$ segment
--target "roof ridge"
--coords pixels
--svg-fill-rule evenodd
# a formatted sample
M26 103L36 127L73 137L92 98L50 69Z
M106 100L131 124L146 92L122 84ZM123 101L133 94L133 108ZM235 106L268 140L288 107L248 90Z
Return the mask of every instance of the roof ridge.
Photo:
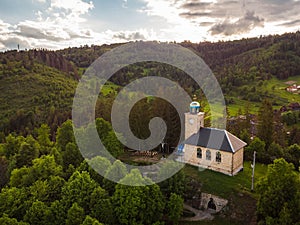
M226 129L217 128L213 127L201 127L200 130L201 128L204 129L202 128L206 129L210 129L222 131L226 131Z
M227 140L228 141L231 148L234 153L235 151L235 150L232 145L231 141L228 135L227 130L224 130Z

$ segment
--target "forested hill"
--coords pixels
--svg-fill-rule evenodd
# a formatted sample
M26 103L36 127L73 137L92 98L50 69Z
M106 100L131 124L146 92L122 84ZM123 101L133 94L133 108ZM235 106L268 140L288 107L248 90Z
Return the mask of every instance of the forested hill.
M204 59L204 60L216 74L220 78L226 77L226 74L236 72L243 73L254 72L259 72L258 78L266 79L273 75L280 79L284 79L291 76L300 75L300 32L290 33L282 35L275 35L263 36L259 38L253 38L224 42L208 42L192 43L187 41L179 44L192 50ZM112 44L114 45L90 46L84 46L77 48L70 48L58 51L69 60L73 62L79 67L88 67L94 60L107 51L122 44Z
M253 95L246 97L243 92L245 84L249 90L254 87L260 86L262 81L268 80L272 78L276 78L282 80L294 76L300 75L300 32L290 33L282 35L272 35L226 42L221 41L213 43L209 42L193 43L187 41L179 44L190 49L203 58L205 62L209 65L220 83L224 93L228 96L238 96L246 100L261 102L261 97L272 98L276 97L259 91L254 91ZM70 48L59 51L59 52L79 67L88 67L94 60L105 52L122 44L112 44L114 45L90 46L83 46L79 48ZM158 68L157 64L146 64L134 69L138 74L146 68L150 71L150 75L157 74L163 74L172 78L178 81L186 81L181 85L195 88L191 80L182 79L183 74L173 69L169 68L162 70ZM116 77L111 80L118 85L123 85L137 78L133 75L128 76L128 70L124 69ZM149 73L145 73L142 75L149 75Z
M21 132L25 134L31 131L33 127L38 126L42 123L48 123L53 130L70 116L73 97L78 80L83 72L93 61L104 53L122 44L100 45L96 45L71 48L55 51L40 49L25 51L11 51L0 53L0 98L1 102L0 131L6 134L13 131ZM238 40L236 41L211 43L207 42L198 43L184 42L179 44L190 49L203 58L206 63L210 66L220 83L227 100L233 98L233 100L240 99L244 101L260 102L265 97L273 100L284 99L280 102L272 102L278 105L286 104L289 100L273 94L259 87L265 82L272 78L285 79L293 76L300 75L300 32L280 35ZM163 75L176 80L191 94L195 93L197 88L191 79L186 79L186 75L181 71L166 65L160 65L150 62L122 69L111 79L113 83L102 100L106 107L98 114L106 119L114 94L118 87L125 85L139 76L156 75Z

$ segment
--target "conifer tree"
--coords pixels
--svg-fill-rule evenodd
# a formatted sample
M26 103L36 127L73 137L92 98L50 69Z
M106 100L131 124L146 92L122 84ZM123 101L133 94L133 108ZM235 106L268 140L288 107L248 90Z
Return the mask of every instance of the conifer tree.
M274 129L274 118L272 105L270 101L266 99L262 101L262 103L259 110L258 116L258 120L257 135L261 140L265 142L266 146L267 149L273 141Z

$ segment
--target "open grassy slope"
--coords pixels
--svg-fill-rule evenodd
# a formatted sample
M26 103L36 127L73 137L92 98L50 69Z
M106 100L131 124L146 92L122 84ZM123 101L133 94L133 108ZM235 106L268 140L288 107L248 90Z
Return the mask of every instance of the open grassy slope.
M261 93L266 93L266 98L270 98L273 104L274 109L278 109L282 106L287 105L293 102L300 102L300 95L291 93L286 91L286 88L290 85L286 84L290 81L294 81L300 86L300 75L298 76L294 76L287 79L281 80L275 77L273 77L269 80L264 81L261 86L256 86L256 89L259 89ZM235 116L240 108L241 109L244 110L247 104L249 107L250 113L256 114L260 106L260 102L253 102L241 99L241 96L230 96L230 98L234 100L234 104L227 104L230 116ZM249 85L245 85L241 88L249 87ZM254 86L256 85L251 85Z

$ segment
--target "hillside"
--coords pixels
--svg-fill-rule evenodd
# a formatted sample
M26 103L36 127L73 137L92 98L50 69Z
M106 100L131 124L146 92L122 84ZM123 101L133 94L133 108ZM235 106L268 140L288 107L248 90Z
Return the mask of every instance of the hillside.
M198 43L184 42L179 44L190 49L203 58L213 71L219 82L229 104L229 110L234 116L237 111L237 107L245 105L250 103L253 112L257 112L257 104L264 98L269 98L275 106L280 106L285 105L291 102L299 102L300 98L292 94L286 93L284 89L288 86L287 81L297 81L300 74L300 32L295 33L289 33L282 35L277 35L223 42L212 43L208 42ZM115 84L123 86L139 76L156 75L164 74L168 78L175 80L181 84L187 91L194 92L198 89L190 78L189 80L184 73L166 65L162 66L154 63L143 63L120 70L112 79ZM113 44L115 45L91 46L84 46L80 48L65 49L59 52L81 68L86 68L98 56L121 44Z
M13 131L26 132L26 127L30 130L44 122L49 124L54 132L57 126L70 117L72 101L77 81L85 70L96 58L120 44L92 46L84 46L76 48L69 48L57 51L35 50L17 52L11 51L0 54L0 70L1 88L0 97L1 101L0 130L6 133ZM300 82L300 32L288 34L255 38L226 42L211 43L207 42L198 44L187 42L180 43L181 45L190 49L203 58L213 71L219 82L225 95L230 115L235 116L239 109L243 109L246 105L250 105L250 112L256 113L262 98L269 98L276 108L295 102L300 102L300 95L289 93L285 90L288 81ZM178 82L191 95L197 93L200 99L205 99L198 86L182 71L167 65L150 62L133 65L120 70L111 78L111 82L104 98L99 99L105 105L105 109L99 109L99 115L109 121L110 108L118 86L124 86L139 77L153 75L164 76Z

